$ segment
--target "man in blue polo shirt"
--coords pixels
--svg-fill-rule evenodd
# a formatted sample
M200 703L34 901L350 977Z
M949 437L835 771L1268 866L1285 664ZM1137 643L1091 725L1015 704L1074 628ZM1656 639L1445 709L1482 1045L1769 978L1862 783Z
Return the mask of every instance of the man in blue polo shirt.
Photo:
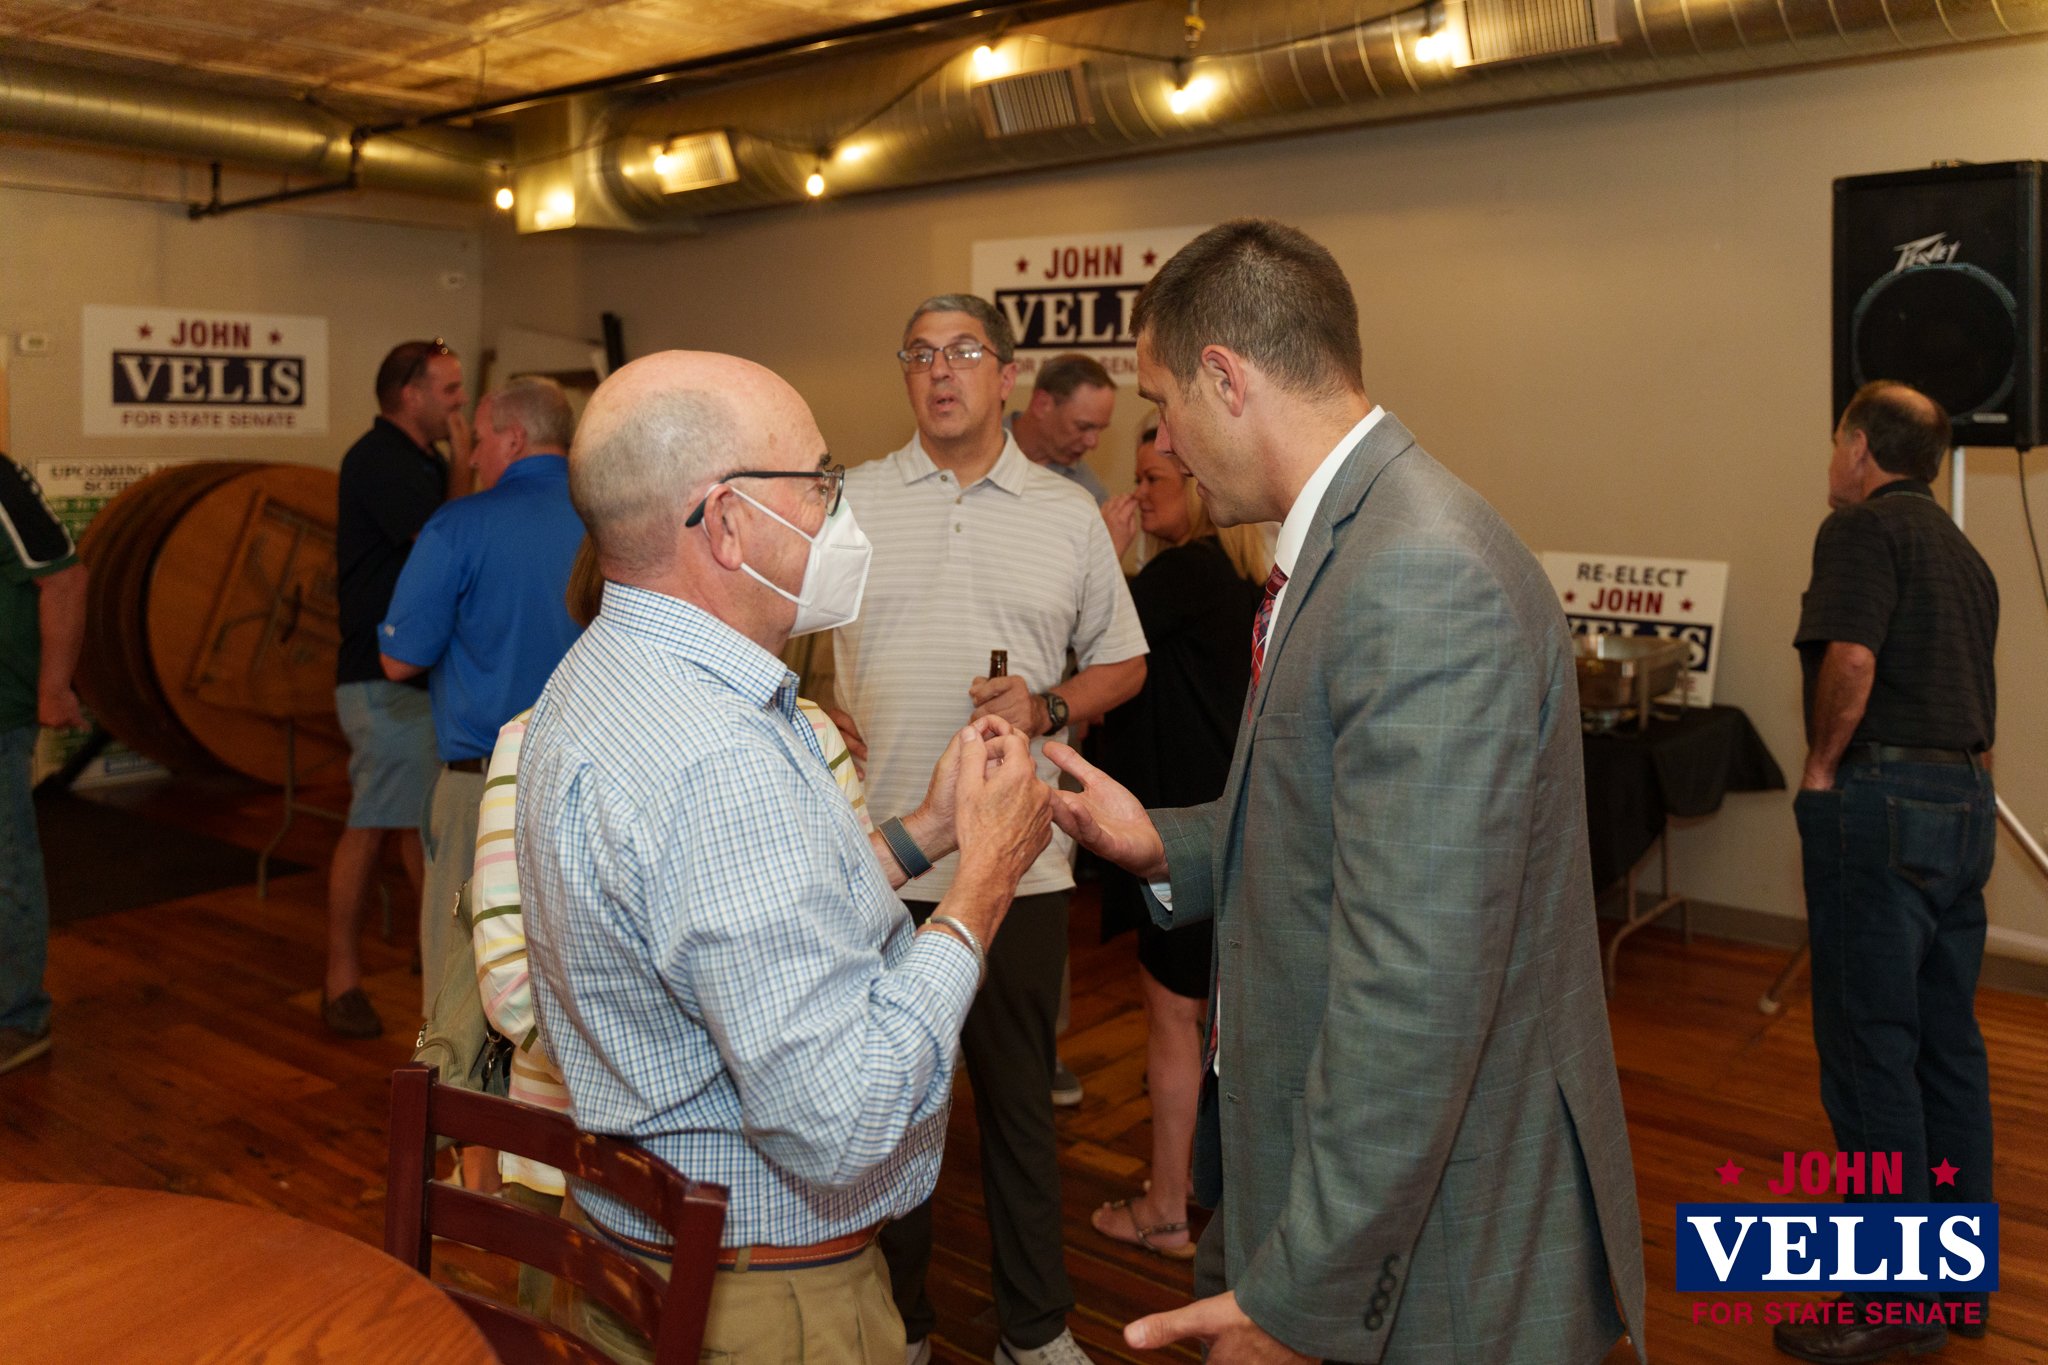
M574 428L573 412L560 386L542 377L517 378L483 398L477 410L472 465L480 492L444 505L427 521L406 563L377 636L383 672L394 681L428 673L435 733L441 765L423 830L426 864L420 925L424 1014L441 979L444 953L454 940L452 912L460 888L470 874L486 765L501 725L531 705L579 632L566 610L565 588L585 530L569 499L566 453Z

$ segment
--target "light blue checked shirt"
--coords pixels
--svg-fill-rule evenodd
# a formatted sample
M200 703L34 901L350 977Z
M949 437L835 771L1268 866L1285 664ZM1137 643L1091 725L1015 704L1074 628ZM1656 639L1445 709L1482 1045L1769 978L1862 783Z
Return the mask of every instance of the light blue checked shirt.
M916 935L795 704L797 679L775 657L699 608L659 594L608 583L601 612L550 679L533 712L516 787L516 840L537 1014L548 1049L561 1066L580 1127L633 1140L689 1175L730 1189L724 1244L805 1246L861 1230L915 1208L935 1187L959 1034L978 982L975 956L950 935ZM642 1238L665 1240L654 1225L592 1188L575 1194L601 1224Z

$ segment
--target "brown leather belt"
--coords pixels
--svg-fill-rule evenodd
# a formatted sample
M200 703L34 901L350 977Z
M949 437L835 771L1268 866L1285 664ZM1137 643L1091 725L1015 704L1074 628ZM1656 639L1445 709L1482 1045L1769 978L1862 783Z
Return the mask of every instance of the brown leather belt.
M878 1226L805 1247L781 1247L762 1245L739 1248L721 1248L718 1259L719 1267L736 1271L752 1269L776 1269L789 1270L819 1267L849 1260L865 1251L880 1231Z
M483 774L488 770L486 760L479 758L471 758L444 762L444 768L450 771L464 773Z
M880 1230L879 1224L874 1227L811 1245L792 1247L764 1245L720 1249L717 1259L718 1268L737 1272L768 1269L797 1270L822 1267L843 1262L861 1254L873 1243ZM601 1226L592 1219L591 1225L605 1236L642 1255L666 1262L671 1259L672 1248Z

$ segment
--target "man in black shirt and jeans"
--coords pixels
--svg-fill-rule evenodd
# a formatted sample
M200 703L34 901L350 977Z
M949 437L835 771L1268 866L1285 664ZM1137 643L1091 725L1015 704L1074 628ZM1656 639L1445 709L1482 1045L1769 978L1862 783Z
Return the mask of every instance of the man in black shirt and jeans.
M422 882L423 856L420 834L428 794L440 770L425 682L390 682L381 668L377 632L416 536L448 495L448 465L433 446L446 438L461 446L464 383L460 360L443 342L402 342L380 364L375 386L380 415L345 456L340 470L336 540L340 642L335 706L350 746L351 806L330 868L328 957L322 1016L332 1030L348 1037L374 1037L383 1025L361 987L356 937L386 835L395 836L416 897Z
M1804 664L1809 751L1795 809L1801 841L1812 956L1814 1025L1823 1099L1840 1152L1903 1154L1902 1203L1992 1201L1992 1138L1986 1054L1973 1006L1987 929L1983 891L1993 860L1997 817L1989 764L1995 708L1993 657L1998 611L1997 586L1986 564L1934 498L1930 487L1948 444L1951 423L1939 404L1903 384L1877 382L1856 393L1835 432L1828 484L1833 511L1819 531L1796 642ZM1852 1325L1779 1325L1773 1338L1780 1350L1809 1361L1870 1361L1940 1348L1949 1329L1925 1314L1943 1296L1893 1293L1859 1298ZM1985 1295L1951 1295L1942 1311L1960 1335L1984 1335ZM1901 1323L1885 1322L1884 1304L1914 1301Z

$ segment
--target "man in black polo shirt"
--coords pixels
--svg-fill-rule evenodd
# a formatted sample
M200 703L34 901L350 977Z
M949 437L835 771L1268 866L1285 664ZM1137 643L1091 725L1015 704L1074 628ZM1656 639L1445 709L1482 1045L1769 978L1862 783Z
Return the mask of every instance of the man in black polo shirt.
M1949 442L1950 421L1938 403L1902 383L1877 382L1856 393L1835 431L1828 486L1834 511L1820 527L1796 642L1804 664L1809 752L1794 809L1801 837L1812 955L1814 1025L1823 1099L1840 1152L1903 1154L1903 1203L1992 1201L1992 1137L1985 1049L1973 1001L1987 931L1983 891L1995 854L1996 808L1989 772L1995 705L1993 657L1998 611L1997 587L1986 564L1934 498L1930 486ZM1773 1336L1780 1350L1809 1361L1870 1361L1940 1348L1947 1336L1940 1321L1886 1324L1883 1305L1917 1298L1915 1318L1940 1296L1857 1296L1858 1318L1852 1325L1779 1325ZM1951 1297L1944 1310L1959 1333L1983 1336L1984 1294Z
M416 536L448 494L448 464L432 447L458 430L465 397L461 361L439 340L406 342L392 349L379 368L375 388L380 411L371 429L350 448L341 465L336 542L340 633L336 709L350 746L351 806L330 870L328 955L322 1016L332 1030L348 1037L375 1037L383 1025L361 988L356 936L386 836L394 836L417 897L422 881L423 854L419 831L430 791L439 771L428 693L420 680L404 683L387 680L380 664L377 631Z

